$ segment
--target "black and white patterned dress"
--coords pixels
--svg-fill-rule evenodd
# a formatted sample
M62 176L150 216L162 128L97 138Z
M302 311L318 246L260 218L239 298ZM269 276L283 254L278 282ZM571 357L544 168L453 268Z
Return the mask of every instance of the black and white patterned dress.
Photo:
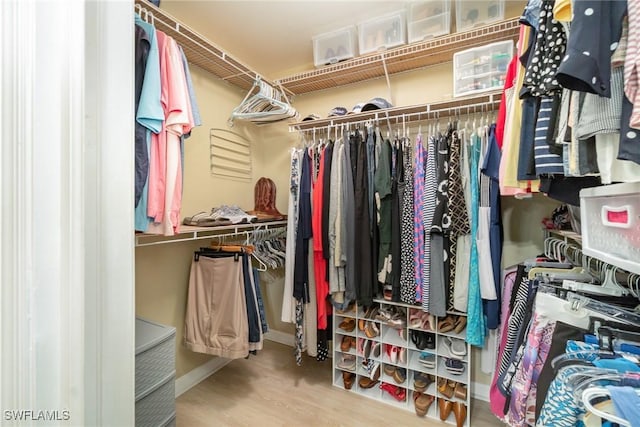
M449 190L449 214L450 218L449 237L449 275L448 298L447 310L454 310L454 297L453 288L455 283L455 279L457 256L457 242L458 236L469 234L471 233L468 213L465 201L462 180L460 157L461 157L461 142L456 131L453 131L449 151L449 176L448 180Z
M404 174L403 179L399 184L404 186L404 190L401 211L401 255L400 262L401 274L400 279L401 301L408 304L414 304L416 300L416 288L415 279L413 246L414 242L414 181L412 163L413 153L408 144L403 159Z

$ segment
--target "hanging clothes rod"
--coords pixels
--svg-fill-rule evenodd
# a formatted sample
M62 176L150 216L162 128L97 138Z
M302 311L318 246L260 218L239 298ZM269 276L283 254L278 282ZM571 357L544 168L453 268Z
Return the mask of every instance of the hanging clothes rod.
M457 100L388 109L384 110L378 110L342 116L296 123L289 126L289 132L321 131L334 127L340 128L344 125L359 125L373 122L378 125L382 122L390 123L390 119L401 119L405 122L418 122L456 116L476 114L486 114L497 109L500 103L500 92Z
M258 223L229 225L225 226L207 227L181 226L179 233L173 236L167 236L148 234L137 234L135 237L135 246L138 247L189 241L216 238L247 236L247 233L252 234L258 231L262 231L279 229L287 226L287 220L275 221Z
M555 237L547 237L544 242L544 252L547 257L561 262L565 261L569 261L572 265L581 267L594 276L606 276L599 279L606 279L607 276L618 286L626 288L636 298L640 299L640 275L626 271L614 265L608 263L597 258L584 254L581 247L575 242L571 242Z

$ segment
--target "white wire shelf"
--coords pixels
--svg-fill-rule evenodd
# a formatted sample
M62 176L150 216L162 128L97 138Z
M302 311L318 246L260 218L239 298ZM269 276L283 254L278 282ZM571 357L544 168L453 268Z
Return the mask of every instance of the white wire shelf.
M288 221L282 220L280 221L270 221L229 225L210 227L202 227L182 225L180 228L180 232L172 236L167 236L143 233L139 233L135 235L135 246L139 247L163 244L224 237L231 236L240 236L260 230L269 230L286 227Z
M221 79L237 87L248 90L252 87L257 77L268 83L269 81L260 74L238 60L195 31L166 12L145 0L135 0L135 11L140 13L142 19L152 24L157 29L172 37L183 49L189 63L194 64Z
M285 77L276 81L286 89L296 95L345 85L384 76L386 67L389 75L405 71L413 70L451 61L454 53L462 50L500 41L517 39L520 25L517 17L489 25L476 28L463 32L446 35L359 57L335 64Z

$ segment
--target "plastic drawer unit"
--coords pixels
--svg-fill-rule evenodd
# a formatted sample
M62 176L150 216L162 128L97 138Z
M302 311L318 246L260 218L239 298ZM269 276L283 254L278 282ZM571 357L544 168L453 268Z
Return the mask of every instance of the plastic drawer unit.
M466 31L478 26L482 26L488 24L504 19L504 0L457 0L456 5L456 32Z
M513 41L503 41L455 53L453 58L454 96L460 96L474 94L503 88L505 81L506 72L513 53Z
M612 265L633 273L640 274L640 183L625 183L584 189L580 191L582 241L584 254L600 259Z
M358 25L359 39L359 49L361 54L364 54L383 50L405 44L406 42L405 17L404 11L398 12L386 15L362 22Z
M450 0L432 0L434 1L411 2L409 3L407 19L408 39L408 43L414 43L450 33L451 15Z
M347 59L354 58L357 53L357 31L355 26L351 26L342 29L317 35L312 37L314 50L314 63L316 67L333 64Z
M135 342L136 346L135 367L135 425L139 427L160 427L175 425L175 328L158 324L142 318L136 318L136 329Z

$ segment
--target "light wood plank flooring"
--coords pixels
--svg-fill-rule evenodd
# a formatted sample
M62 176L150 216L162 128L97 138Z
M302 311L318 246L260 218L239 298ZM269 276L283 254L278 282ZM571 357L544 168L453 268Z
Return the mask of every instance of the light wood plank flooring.
M452 425L429 418L419 418L414 413L387 405L332 386L331 360L320 362L305 356L301 367L296 366L292 347L266 341L264 350L246 360L235 360L207 379L179 397L176 402L178 427L239 426L261 427L268 426L402 426L443 427ZM491 427L503 424L490 413L487 403L473 400L471 427Z

